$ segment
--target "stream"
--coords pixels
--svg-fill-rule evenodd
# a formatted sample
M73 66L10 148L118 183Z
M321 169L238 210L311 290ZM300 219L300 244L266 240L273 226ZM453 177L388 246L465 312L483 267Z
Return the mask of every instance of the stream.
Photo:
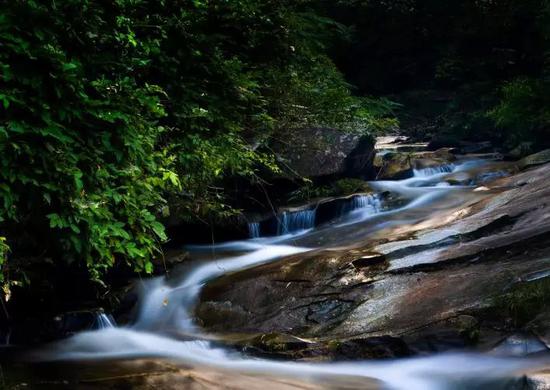
M490 192L479 190L483 183L478 182L461 185L451 185L443 179L448 175L486 169L488 179L504 174L498 171L491 171L492 161L470 158L448 165L416 171L412 178L396 181L377 181L369 184L379 194L390 193L398 200L393 202L370 198L358 198L342 209L341 215L332 221L315 226L315 210L282 215L278 235L262 238L258 223L251 225L251 239L208 246L197 246L187 248L196 260L176 277L167 278L160 277L145 281L141 285L137 316L130 326L118 327L107 317L100 319L96 330L81 333L32 353L30 357L35 361L113 361L150 358L174 361L187 366L200 367L226 372L260 376L265 375L281 377L334 388L354 380L357 387L374 383L381 388L407 390L416 389L507 388L508 384L525 373L548 365L547 357L510 357L500 353L479 354L462 351L394 360L331 362L302 362L278 361L250 356L226 345L222 337L206 333L195 323L194 310L204 285L218 277L302 253L339 248L353 248L385 233L386 229L397 226L410 225L435 217L443 211L458 209L468 202L490 196ZM429 258L411 260L417 263L430 262ZM401 267L397 261L391 268Z

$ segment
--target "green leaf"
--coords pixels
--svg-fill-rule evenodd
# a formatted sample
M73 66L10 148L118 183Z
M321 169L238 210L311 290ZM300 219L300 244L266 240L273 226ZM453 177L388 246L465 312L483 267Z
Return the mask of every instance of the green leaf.
M149 261L145 263L144 267L145 271L147 274L151 274L153 271L153 264Z
M167 240L167 236L166 235L164 226L160 223L156 221L151 223L151 226L154 232L161 241L163 241Z

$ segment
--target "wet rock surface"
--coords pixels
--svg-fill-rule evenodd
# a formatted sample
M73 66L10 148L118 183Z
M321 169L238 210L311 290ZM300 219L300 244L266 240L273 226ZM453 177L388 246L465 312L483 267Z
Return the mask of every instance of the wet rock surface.
M449 164L456 160L456 156L447 148L443 148L436 151L429 152L425 151L419 152L399 152L389 151L377 154L374 160L374 164L377 179L383 180L388 179L402 179L412 177L413 170L440 167Z
M547 204L550 198L550 166L544 165L506 177L488 180L478 194L484 194L464 204L459 208L405 227L389 228L377 238L372 236L367 246L344 249L316 251L222 277L206 286L196 312L203 325L211 332L238 332L277 333L311 338L326 344L366 338L397 338L413 353L427 353L459 348L491 349L521 328L529 329L545 342L549 335L545 304L539 305L528 321L514 323L509 308L499 308L497 297L506 295L518 285L544 279L550 272L550 214ZM224 305L227 311L223 316L231 321L211 315L217 305Z
M550 162L550 148L531 155L525 157L518 162L519 167L522 169L543 164Z
M160 389L172 390L183 389L199 390L206 389L249 389L258 390L281 389L285 390L304 389L321 389L325 387L318 384L266 375L249 375L205 368L200 369L183 366L175 362L153 360L138 360L115 363L61 364L38 364L31 367L26 367L15 365L7 367L11 370L3 378L4 389L109 389L113 390L126 389L135 389L139 390ZM366 388L375 388L375 382L365 382Z

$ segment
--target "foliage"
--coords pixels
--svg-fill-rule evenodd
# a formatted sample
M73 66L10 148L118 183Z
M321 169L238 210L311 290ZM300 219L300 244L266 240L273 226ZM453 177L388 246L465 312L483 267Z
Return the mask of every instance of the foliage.
M429 138L437 134L440 138L475 141L480 139L491 140L511 148L523 141L533 142L540 147L548 147L548 102L550 58L550 2L546 0L529 0L518 2L499 0L470 0L445 2L434 0L401 0L397 1L377 0L355 0L351 1L324 1L326 12L342 23L353 27L355 34L349 45L343 45L336 53L337 60L353 84L357 85L361 93L391 94L394 99L405 104L405 108L399 113L403 130L412 136ZM413 91L436 91L429 99L423 98L424 106L407 100Z
M4 265L7 259L7 256L9 251L9 247L6 243L6 238L4 237L0 237L0 267ZM3 279L3 275L1 272L0 274L0 283L4 281Z
M550 281L546 278L534 281L521 283L516 285L506 293L496 298L493 302L497 313L501 315L503 314L511 319L515 327L519 327L525 324L534 318L542 311L548 307L548 300L547 298L550 293Z
M550 147L548 140L550 135L550 10L550 1L541 1L538 8L533 8L538 12L534 25L536 27L537 35L541 37L540 57L539 61L542 65L540 71L518 76L507 82L500 88L500 102L489 113L489 117L493 119L500 130L504 130L507 140L513 147L524 141L534 142L540 147Z
M518 144L522 141L544 141L544 138L550 136L550 82L537 79L519 78L505 84L502 88L502 98L499 104L489 112L489 116L494 120L497 126L505 130L508 142L513 146Z
M350 88L327 55L328 48L349 31L341 25L315 13L310 0L246 0L224 1L181 0L52 1L17 0L5 4L0 12L0 206L0 227L3 238L0 255L3 273L21 271L5 263L8 243L11 257L54 258L58 264L85 265L92 279L100 281L106 270L120 263L129 265L133 270L149 272L167 237L159 217L177 212L181 218L200 219L210 215L231 215L220 182L231 178L256 176L260 166L278 170L269 152L269 142L291 127L323 124L374 129L390 122L390 102L353 98Z
M48 250L70 262L81 258L87 266L92 278L99 281L102 271L112 266L118 257L130 260L135 271L151 270L150 260L158 250L160 242L166 239L163 226L155 219L155 212L163 201L160 194L167 186L178 185L177 176L170 170L173 159L155 145L164 130L156 121L165 114L160 101L162 89L134 77L135 72L145 72L148 67L147 53L152 47L137 42L123 2L108 7L92 2L69 1L45 5L25 0L6 5L0 19L2 78L2 113L0 127L0 195L2 206L0 220L8 234L8 242L18 248L24 245L12 234L22 226L40 250Z

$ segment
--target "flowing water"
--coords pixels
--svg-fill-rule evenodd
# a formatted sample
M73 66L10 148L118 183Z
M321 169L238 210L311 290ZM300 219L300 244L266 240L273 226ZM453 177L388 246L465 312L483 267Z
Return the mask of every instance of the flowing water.
M103 329L112 328L116 327L116 323L112 316L105 313L98 313L94 321L93 328L96 329Z
M261 233L260 232L260 223L258 222L251 222L248 224L249 232L249 238L253 239L255 238L259 238Z
M299 232L306 231L313 228L315 225L315 221L316 213L315 209L305 209L307 210L290 211L286 211L278 216L278 222L277 235L282 235Z
M329 379L332 384L352 378L375 380L385 389L445 389L468 388L500 388L498 382L547 363L537 359L500 357L493 355L455 353L398 360L316 363L274 361L249 357L212 340L214 336L204 334L194 320L194 309L203 286L209 281L223 275L281 259L287 256L365 241L390 226L417 222L441 211L458 207L467 201L485 196L470 186L449 186L442 179L445 175L480 167L489 162L483 161L470 161L460 164L415 172L414 177L405 180L372 182L371 186L381 193L388 191L400 200L394 206L384 205L379 196L356 196L342 211L342 216L335 221L315 228L315 210L281 214L279 237L260 237L259 226L251 226L251 240L190 249L195 253L207 252L236 253L215 260L199 261L179 278L157 278L146 281L142 285L137 316L133 324L125 327L115 327L108 317L98 319L100 329L79 334L33 354L33 359L41 361L91 360L151 358L171 359L192 366L248 374L277 376L323 384Z

